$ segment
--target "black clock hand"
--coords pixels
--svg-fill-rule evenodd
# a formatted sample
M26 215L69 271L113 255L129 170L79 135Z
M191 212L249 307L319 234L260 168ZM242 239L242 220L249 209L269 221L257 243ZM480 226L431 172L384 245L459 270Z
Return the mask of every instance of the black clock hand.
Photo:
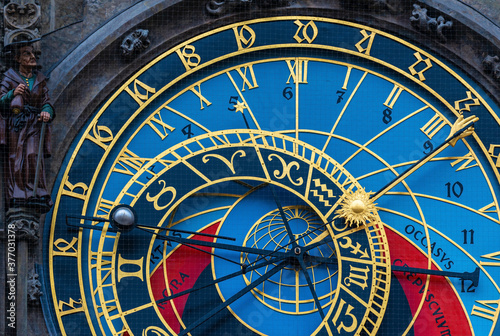
M283 257L279 257L277 258L269 259L257 264L250 266L243 267L242 270L232 273L214 280L209 283L202 286L194 287L190 289L165 297L156 301L157 304L161 304L168 301L176 298L208 287L221 282L231 279L235 277L265 266L272 264L277 263L283 260Z
M137 226L135 227L141 228L154 230L167 231L174 232L183 233L202 236L211 237L219 239L224 239L234 241L237 239L230 237L217 235L193 231L184 230L178 229L167 228L151 226L141 224L137 224Z
M184 244L201 246L217 248L227 250L252 254L264 255L268 255L273 252L275 256L284 257L288 257L290 253L272 251L268 250L261 249L242 246L238 246L216 242L203 241L194 239L190 239L178 237L157 235L157 238L163 240L172 241L180 244Z
M286 230L287 234L289 237L292 248L294 248L299 245L296 242L295 237L292 232L285 214L280 202L278 199L273 185L269 184L270 187L273 195L274 200L278 208Z
M178 334L178 336L182 336L186 335L194 329L206 321L225 308L250 291L254 288L262 283L280 271L287 265L287 261L282 261L282 262L248 285L244 288L210 311L189 326Z
M244 265L240 263L230 259L216 254L209 251L204 250L195 246L193 246L189 244L182 244L185 246L190 248L215 257L229 262L237 265L243 267ZM152 232L147 231L141 227L139 225L138 228L149 233L151 233ZM163 237L156 233L153 233L159 237Z
M300 267L305 278L311 293L314 299L315 303L318 308L318 312L319 312L322 319L326 318L325 317L323 310L313 284L308 273L307 268L303 259L303 254L302 254L299 249L299 254L297 258L298 262L299 260Z
M433 270L417 268L391 265L391 270L394 271L412 273L417 273L434 275L459 278L464 280L468 280L472 281L473 285L477 287L479 280L479 267L476 267L475 271L471 273L472 272L453 272L449 271Z
M449 137L441 144L418 161L393 180L387 184L374 194L370 196L370 200L374 201L405 179L418 169L437 155L449 145L454 146L458 140L473 133L473 123L480 119L474 116L472 116L464 119L462 115L461 115L452 127Z

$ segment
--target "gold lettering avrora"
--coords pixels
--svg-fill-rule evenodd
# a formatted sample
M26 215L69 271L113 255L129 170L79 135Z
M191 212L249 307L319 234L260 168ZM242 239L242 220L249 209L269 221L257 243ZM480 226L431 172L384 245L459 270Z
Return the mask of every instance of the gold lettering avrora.
M212 157L220 160L225 164L226 164L233 174L235 174L234 163L234 159L238 153L240 158L247 156L246 155L246 153L242 150L237 150L231 157L231 161L230 161L224 157L218 154L208 154L202 157L203 164L208 162L210 157Z
M182 48L177 49L176 52L185 67L186 71L188 71L195 67L197 67L201 62L201 57L197 54L195 52L196 48L192 45L187 45Z
M159 211L164 209L166 208L172 203L176 196L176 190L174 187L170 186L166 187L166 183L163 179L158 181L159 184L163 184L163 187L161 191L155 196L151 196L149 192L147 193L146 197L147 201L152 202L153 202L154 208ZM161 206L158 203L160 197L167 192L171 192L172 193L172 197L170 201L165 205Z
M314 21L310 21L305 24L300 21L301 20L296 20L295 19L294 24L298 26L298 28L294 36L293 37L298 43L302 43L304 40L308 42L310 44L315 40L318 34L318 29ZM309 35L310 32L312 32L312 36Z
M281 175L279 170L278 169L273 172L275 178L280 179L284 179L282 178L288 177L289 181L296 186L301 186L303 183L303 178L301 177L297 178L296 181L292 180L291 173L291 169L293 166L297 170L299 170L300 166L298 162L297 161L293 161L287 164L284 159L279 156L278 155L273 153L268 156L268 160L271 161L273 160L273 157L275 157L279 160L282 165L282 168Z
M133 83L133 92L128 85L125 89L125 90L141 107L149 98L149 94L153 94L157 91L156 90L155 88L151 87L137 79L135 79ZM143 93L140 91L139 86L145 92Z
M240 27L233 27L233 29L235 36L238 48L238 50L246 49L251 48L254 43L256 38L256 34L255 33L249 26L245 25L244 25ZM247 34L248 38L244 36Z

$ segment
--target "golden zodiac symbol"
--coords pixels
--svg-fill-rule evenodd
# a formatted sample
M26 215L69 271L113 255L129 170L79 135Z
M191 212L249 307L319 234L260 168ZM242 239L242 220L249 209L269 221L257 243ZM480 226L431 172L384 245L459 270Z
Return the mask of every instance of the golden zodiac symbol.
M327 188L326 184L321 183L319 178L313 180L315 187L318 188L318 187L322 190L318 190L312 189L311 191L313 194L313 196L318 197L320 202L324 203L327 207L331 206L331 205L328 200L328 198L333 198L335 197L332 190ZM319 191L324 192L322 193L327 193L326 197L319 193Z
M234 163L234 159L237 154L239 154L240 158L246 156L246 153L242 150L237 150L231 157L231 161L228 160L224 157L220 155L216 154L209 154L205 155L202 159L203 163L207 163L209 161L209 157L213 157L219 159L226 164L233 174L235 174Z
M268 156L268 160L271 161L273 156L279 159L281 164L282 164L282 172L281 176L279 170L274 170L274 177L278 179L283 179L285 176L288 177L289 181L296 186L299 186L303 184L303 179L304 178L300 177L296 180L296 182L293 181L290 175L290 171L292 167L295 167L298 171L300 167L299 162L295 161L291 162L287 164L284 160L284 159L279 156L278 155L273 153Z
M154 202L154 208L159 211L164 209L168 207L176 197L176 190L173 186L166 187L166 182L163 180L158 181L159 184L164 184L162 189L156 196L152 197L149 192L147 193L146 197L147 201L152 202ZM158 201L161 196L167 192L171 192L172 194L172 198L166 205L162 206L158 205Z

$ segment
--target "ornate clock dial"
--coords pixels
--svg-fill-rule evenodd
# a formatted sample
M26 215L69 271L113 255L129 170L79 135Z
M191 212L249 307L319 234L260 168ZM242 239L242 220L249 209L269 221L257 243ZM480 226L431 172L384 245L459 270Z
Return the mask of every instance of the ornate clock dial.
M460 72L406 41L370 28L341 21L304 17L279 17L233 24L194 38L159 56L133 76L98 110L69 153L67 168L60 174L55 206L49 220L50 239L47 248L54 318L62 335L257 335L465 335L495 335L500 306L498 249L493 238L499 232L499 174L494 162L499 120L488 97ZM444 144L457 120L466 119L467 136ZM479 267L479 283L451 276L451 272L472 272ZM438 275L420 273L415 269L436 270ZM77 216L76 230L65 225Z

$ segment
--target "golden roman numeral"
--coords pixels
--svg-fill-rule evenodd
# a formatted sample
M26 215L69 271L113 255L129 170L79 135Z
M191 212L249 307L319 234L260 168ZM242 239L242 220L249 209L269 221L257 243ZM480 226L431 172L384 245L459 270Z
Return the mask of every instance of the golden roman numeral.
M211 105L212 103L205 98L201 93L201 89L200 84L197 84L198 90L194 87L190 89L200 100L201 110L203 110L205 106L204 107L204 103L207 107Z
M257 87L259 87L258 86L253 68L254 67L250 64L240 68L236 68L237 73L239 74L243 81L241 91L245 91L245 86L248 86L249 89L253 89ZM248 79L247 75L247 71L249 74L251 79Z
M366 31L367 30L361 30L360 32L363 36L363 37L359 42L355 44L355 46L360 53L363 53L367 55L370 55L370 53L374 38L376 34L375 32L371 32L369 35ZM366 47L363 47L362 44L367 41L368 40Z
M121 173L127 175L131 175L131 176L135 175L148 160L149 159L141 158L137 155L128 149L126 149L120 156L117 163L113 169L113 172Z
M176 52L185 67L186 71L188 71L197 66L201 63L201 57L197 54L195 52L195 47L191 45L186 45L182 50L177 48Z
M482 255L481 258L492 260L495 260L493 261L489 261L483 262L485 261L480 261L480 265L485 266L487 266L500 267L500 250L499 252L489 253L491 254Z
M446 120L444 120L441 116L436 113L420 130L425 134L426 134L429 139L432 139L434 135L436 135L446 124Z
M484 318L492 321L496 321L499 315L500 301L500 300L478 300L474 301L481 305L482 306L478 306L474 305L471 314L472 315ZM496 307L493 306L496 305Z
M141 107L149 98L149 94L154 94L156 91L156 89L151 87L137 79L135 79L132 85L133 85L133 92L128 85L125 89L125 90ZM142 93L141 91L142 88Z
M110 212L114 207L115 206L114 201L111 201L101 198L99 202L99 204L97 212L98 212L97 216L102 217L108 218Z
M57 250L53 250L52 255L55 256L78 257L77 245L78 239L75 237L73 237L71 242L68 243L67 241L62 238L57 239L54 243L54 245ZM75 246L76 243L76 248Z
M474 165L473 163L471 166L471 163L476 160L475 159L472 154L472 152L469 152L468 154L450 163L451 166L453 167L458 164L460 164L460 165L456 170L457 172L463 170L478 166L477 160Z
M482 213L496 213L497 211L496 207L494 202L491 203L480 209L478 211Z
M405 90L403 88L395 84L394 85L394 86L388 97L384 103L383 105L387 106L388 108L393 109L394 104L395 104L403 90Z
M112 262L113 252L97 252L89 251L92 253L90 254L91 258L90 261L91 269L96 269L97 278L98 282L93 292L94 295L96 295L97 291L105 287L109 287L113 285L112 282L105 284L105 283L111 275L114 269Z
M353 67L347 67L347 71L346 74L342 88L343 90L347 90L347 87L351 72L352 68Z
M175 128L163 122L160 111L158 112L152 116L146 123L150 126L161 139L162 140L164 140L169 134L175 130Z
M256 34L255 33L251 28L246 25L244 25L240 27L233 27L233 29L235 36L238 48L238 50L247 49L251 47L254 43L256 38ZM245 35L249 36L247 39ZM240 28L239 30L237 29Z
M307 82L308 60L304 60L299 58L295 58L293 66L291 62L291 60L286 60L286 62L290 72L290 74L286 83L288 84L290 83L290 79L293 79L293 83L306 84L307 84Z

